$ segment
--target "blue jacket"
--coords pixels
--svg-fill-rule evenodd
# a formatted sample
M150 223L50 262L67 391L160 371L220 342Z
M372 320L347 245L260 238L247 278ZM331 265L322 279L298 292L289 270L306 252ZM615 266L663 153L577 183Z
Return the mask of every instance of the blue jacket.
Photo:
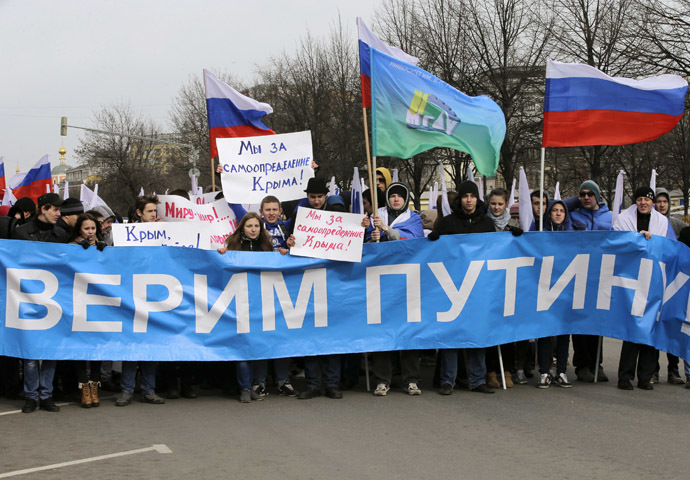
M571 197L563 201L569 211L573 230L585 231L600 230L612 230L612 213L604 203L599 203L599 209L595 210L589 210L582 208L578 197Z

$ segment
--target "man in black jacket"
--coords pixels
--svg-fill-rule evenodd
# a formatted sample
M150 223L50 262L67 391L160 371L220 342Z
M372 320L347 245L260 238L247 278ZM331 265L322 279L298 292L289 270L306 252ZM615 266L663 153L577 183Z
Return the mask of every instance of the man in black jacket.
M24 381L25 403L22 409L22 413L32 413L40 405L41 409L52 412L58 412L59 408L53 401L52 397L53 389L53 381L56 364L56 360L36 360L24 359ZM68 243L67 233L55 225L60 217L60 210L63 202L56 193L45 193L38 198L38 215L29 222L16 228L13 238L23 240L58 243Z
M458 191L458 196L451 205L452 213L440 219L428 237L432 241L438 240L439 235L496 232L493 220L483 213L483 203L479 198L478 187L474 182L466 181L460 184ZM494 392L486 383L486 372L485 351L484 347L474 349L466 349L470 373L470 391L489 394ZM439 350L441 362L440 382L441 386L439 393L443 395L451 395L456 380L458 364L458 349Z
M16 227L28 222L36 212L36 205L32 199L28 197L22 197L16 201L14 205L10 209L7 217L0 217L0 238L6 239L13 238L13 233Z

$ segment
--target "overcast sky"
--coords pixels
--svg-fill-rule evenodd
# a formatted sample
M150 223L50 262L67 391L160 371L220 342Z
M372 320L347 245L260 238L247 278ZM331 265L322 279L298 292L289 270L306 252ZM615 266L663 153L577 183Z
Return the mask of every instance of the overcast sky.
M0 154L4 159L8 178L18 166L25 172L45 154L49 154L52 166L58 165L61 140L67 150L67 163L75 167L78 163L73 151L79 144L79 130L69 130L67 138L59 135L60 116L68 116L70 124L91 127L92 112L117 102L130 102L134 110L143 113L165 128L172 101L180 87L192 76L201 77L203 68L229 73L248 83L255 79L256 65L262 65L285 50L292 52L307 30L316 36L326 36L339 14L356 42L356 16L362 16L371 26L377 1L371 0L259 0L252 2L221 0L0 0Z

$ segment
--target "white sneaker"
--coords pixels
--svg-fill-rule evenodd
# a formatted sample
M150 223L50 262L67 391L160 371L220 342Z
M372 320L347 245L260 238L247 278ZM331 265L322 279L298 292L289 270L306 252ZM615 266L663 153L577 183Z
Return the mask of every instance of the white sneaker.
M390 389L390 387L384 383L379 383L376 387L376 388L373 394L376 396L386 396L388 392Z
M538 385L537 383L537 387L541 389L548 389L551 382L551 378L550 374L546 373L544 374L540 374L540 379Z
M572 384L569 382L565 373L562 373L555 377L555 383L561 387L566 388L571 388Z
M410 395L421 395L422 393L421 388L420 390L416 383L409 383L405 389L406 392Z

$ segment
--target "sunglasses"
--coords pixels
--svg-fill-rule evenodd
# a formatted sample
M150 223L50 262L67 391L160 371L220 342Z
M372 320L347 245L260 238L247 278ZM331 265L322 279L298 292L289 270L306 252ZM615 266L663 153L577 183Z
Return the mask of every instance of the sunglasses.
M595 193L587 191L583 191L578 195L582 198L587 197L596 197Z

